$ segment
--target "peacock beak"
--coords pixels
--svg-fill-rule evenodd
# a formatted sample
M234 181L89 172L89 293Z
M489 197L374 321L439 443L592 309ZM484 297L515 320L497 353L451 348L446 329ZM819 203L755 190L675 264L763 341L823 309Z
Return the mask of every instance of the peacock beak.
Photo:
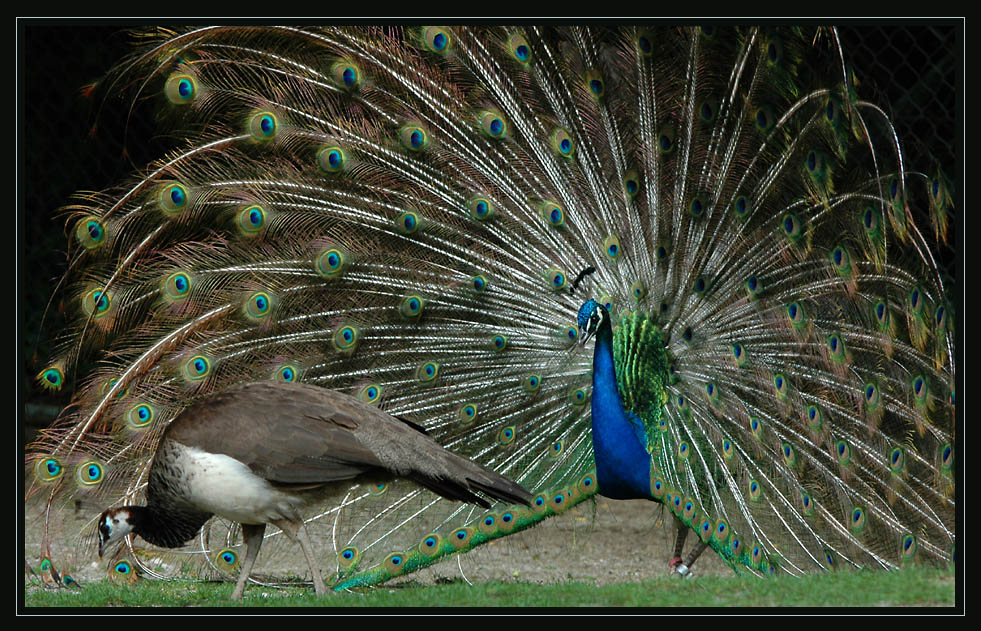
M586 330L579 338L579 346L585 346L586 342L594 335L595 330Z

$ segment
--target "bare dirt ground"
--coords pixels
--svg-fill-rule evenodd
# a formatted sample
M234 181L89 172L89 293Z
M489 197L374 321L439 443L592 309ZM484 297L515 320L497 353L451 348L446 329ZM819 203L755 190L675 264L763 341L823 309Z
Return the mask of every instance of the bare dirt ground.
M667 509L662 512L661 506L647 501L621 501L596 498L596 502L584 502L562 515L548 519L537 527L496 541L478 548L457 560L451 559L420 573L416 580L432 580L440 575L451 578L462 575L472 582L495 580L517 580L544 584L568 581L588 582L599 585L638 581L670 574L668 563L673 554L675 535L674 521ZM709 549L694 566L699 575L732 573ZM685 549L685 554L698 542L695 534L690 532Z
M598 497L595 502L587 500L564 514L546 520L536 527L495 541L390 583L413 582L425 584L462 579L475 583L493 581L517 581L544 584L574 581L602 585L637 581L669 575L668 563L673 553L675 530L670 513L659 505L645 501L617 501ZM28 563L37 568L40 533L29 525L37 522L37 509L28 506L25 554ZM695 564L696 575L725 574L732 572L708 549ZM83 582L102 580L105 576L105 564L98 562L93 548L93 562L87 567L78 568L76 578ZM698 538L691 532L686 543L686 554L695 544ZM297 545L295 562L298 569L306 567ZM53 548L52 555L57 560L59 551Z

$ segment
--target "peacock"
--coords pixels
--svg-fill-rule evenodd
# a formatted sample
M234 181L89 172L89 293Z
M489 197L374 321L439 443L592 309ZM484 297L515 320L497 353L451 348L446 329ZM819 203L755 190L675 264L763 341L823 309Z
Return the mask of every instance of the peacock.
M31 446L26 457L29 500L39 503L43 561L51 576L69 578L95 556L99 513L143 501L153 454L170 420L202 398L262 379L311 384L343 393L418 425L441 446L517 482L534 495L530 507L498 501L489 508L448 501L407 481L349 485L304 517L325 581L334 591L376 585L528 528L596 497L651 500L676 528L674 571L683 574L709 549L735 571L759 576L950 562L955 553L955 314L951 280L937 260L950 235L956 187L939 164L910 165L886 107L860 96L868 81L853 68L835 28L766 26L526 26L224 26L153 30L141 34L141 46L89 90L95 98L150 112L175 147L112 189L78 194L65 209L71 246L43 328L53 353L35 370L40 388L72 388L71 403ZM130 538L106 566L111 576L234 580L245 550L240 525L213 517L185 547L170 550ZM305 571L277 563L290 538L270 528L252 579L270 583ZM81 509L79 532L62 532L60 522Z

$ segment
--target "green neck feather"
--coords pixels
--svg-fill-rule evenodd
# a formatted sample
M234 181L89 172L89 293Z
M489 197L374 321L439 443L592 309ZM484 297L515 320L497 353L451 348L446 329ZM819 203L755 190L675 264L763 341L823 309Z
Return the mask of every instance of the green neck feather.
M614 326L613 339L614 362L619 391L626 411L635 415L643 421L647 436L647 450L653 453L659 432L659 428L664 412L663 407L668 398L666 389L669 379L670 360L660 328L648 314L638 311L631 311L620 315L618 324Z

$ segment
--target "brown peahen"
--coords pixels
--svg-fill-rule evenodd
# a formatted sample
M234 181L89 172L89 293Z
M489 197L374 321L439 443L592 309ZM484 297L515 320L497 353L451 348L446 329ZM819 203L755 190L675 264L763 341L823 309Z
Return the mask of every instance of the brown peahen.
M526 27L218 27L158 31L99 83L94 94L157 109L160 128L180 139L177 148L110 191L79 195L69 209L73 241L57 297L73 317L48 331L55 354L37 377L47 389L76 383L72 404L37 440L28 455L32 498L42 498L51 525L77 504L107 508L138 503L146 490L151 458L169 421L199 398L262 379L305 382L356 396L366 403L419 424L442 446L512 479L536 495L530 508L499 502L486 511L446 500L407 481L349 487L323 503L305 522L330 587L374 585L526 528L598 494L615 499L646 498L668 507L678 527L676 569L682 573L708 547L734 569L759 574L949 562L954 552L955 356L952 287L935 260L947 239L955 188L936 164L910 165L884 106L866 100L834 28L676 27ZM233 577L244 545L238 524L213 518L187 547L171 551L131 541L112 567L155 577ZM78 539L77 558L49 559L68 571L95 555L96 510ZM276 558L281 533L271 534L256 567ZM696 539L681 562L688 532Z
M487 510L492 506L476 491L498 500L530 506L531 494L506 478L442 448L416 426L393 417L353 396L307 384L267 380L224 389L193 403L170 422L161 437L148 475L147 504L107 509L99 518L99 556L133 532L158 547L178 548L196 536L204 524L215 515L241 524L246 550L243 560L228 548L220 553L224 561L233 560L241 566L232 599L240 599L262 544L266 525L272 523L300 544L318 595L327 591L321 575L320 562L304 525L304 510L345 493L354 484L376 487L390 483L395 477L410 480L446 499L474 503Z

